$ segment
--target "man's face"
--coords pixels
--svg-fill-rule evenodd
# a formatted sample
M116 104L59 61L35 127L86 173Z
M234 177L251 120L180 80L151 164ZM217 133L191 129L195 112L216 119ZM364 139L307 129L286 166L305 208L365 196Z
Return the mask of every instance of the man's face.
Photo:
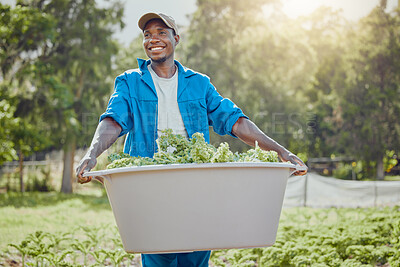
M176 46L179 41L179 35L174 35L173 30L168 27L161 19L155 19L149 21L146 25L143 31L144 38L143 43L144 48L147 55L153 62L160 63L167 61L169 59L174 58L174 51Z

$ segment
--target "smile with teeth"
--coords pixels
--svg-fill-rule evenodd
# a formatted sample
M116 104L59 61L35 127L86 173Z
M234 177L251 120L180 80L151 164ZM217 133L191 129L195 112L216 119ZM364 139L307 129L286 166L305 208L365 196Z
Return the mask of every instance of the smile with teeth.
M163 47L153 47L149 49L152 51L158 51L164 49Z

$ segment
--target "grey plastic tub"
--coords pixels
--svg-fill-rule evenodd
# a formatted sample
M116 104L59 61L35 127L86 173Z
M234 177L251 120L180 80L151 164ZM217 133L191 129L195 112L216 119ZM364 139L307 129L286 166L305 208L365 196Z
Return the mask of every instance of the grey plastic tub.
M103 181L117 224L124 248L128 253L153 253L238 248L264 247L273 245L275 241L288 177L296 170L304 170L301 166L285 163L208 163L204 164L182 164L129 167L89 172L83 176L94 176Z

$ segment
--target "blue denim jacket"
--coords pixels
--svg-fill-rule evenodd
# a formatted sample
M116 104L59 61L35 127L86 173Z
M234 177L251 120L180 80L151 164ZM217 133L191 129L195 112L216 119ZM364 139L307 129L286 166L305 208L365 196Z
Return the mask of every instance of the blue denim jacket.
M120 136L127 134L124 148L124 152L134 156L152 157L157 150L157 146L155 140L157 139L158 101L156 90L150 73L146 65L150 64L150 60L138 59L139 69L129 70L118 76L115 81L114 92L110 98L106 111L100 116L100 121L107 117L111 117L121 126L122 130ZM246 117L243 113L231 100L222 97L211 83L209 77L182 66L177 60L175 63L178 67L178 82L177 99L182 118L189 137L196 132L203 132L206 142L209 142L209 126L212 126L214 131L221 135L228 134L232 136L232 127L240 117Z

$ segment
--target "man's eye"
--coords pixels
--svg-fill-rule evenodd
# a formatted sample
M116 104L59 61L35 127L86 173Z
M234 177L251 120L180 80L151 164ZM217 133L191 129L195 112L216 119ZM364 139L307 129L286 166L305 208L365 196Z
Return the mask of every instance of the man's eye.
M160 33L161 35L165 35L166 33L166 31L161 31Z

